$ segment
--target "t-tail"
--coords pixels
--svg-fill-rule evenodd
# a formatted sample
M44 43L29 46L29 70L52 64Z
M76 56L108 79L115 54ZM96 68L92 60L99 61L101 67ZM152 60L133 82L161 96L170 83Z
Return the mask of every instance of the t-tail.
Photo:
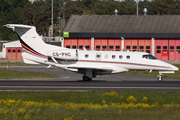
M37 33L36 31L36 27L32 26L25 25L13 24L7 24L6 27L14 29L12 30L17 33L23 50L22 56L25 63L36 64L41 63L45 64L48 59L48 57L53 57L53 52L51 51L65 51L68 49L57 46L46 44L42 39Z

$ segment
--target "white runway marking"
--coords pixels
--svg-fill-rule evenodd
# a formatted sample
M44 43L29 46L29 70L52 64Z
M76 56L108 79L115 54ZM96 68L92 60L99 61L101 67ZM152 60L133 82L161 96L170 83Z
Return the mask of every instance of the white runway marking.
M180 87L85 87L77 86L75 87L71 86L73 87L69 86L0 86L0 88L31 88L31 89L35 88L33 89L37 88L35 89L39 88L44 89L42 88L46 89L44 88L50 89L54 89L52 88L57 89L162 89L175 90L179 90L180 88Z

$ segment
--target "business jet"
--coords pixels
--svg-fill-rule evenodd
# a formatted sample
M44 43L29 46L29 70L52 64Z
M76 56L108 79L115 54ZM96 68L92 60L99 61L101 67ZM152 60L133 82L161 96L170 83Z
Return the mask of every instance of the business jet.
M65 70L67 70L79 73L84 74L82 78L83 78L84 81L91 81L93 77L95 77L101 75L111 74L124 72L132 70L138 70L159 71L158 80L158 81L162 81L162 73L174 73L174 72L179 70L178 68L170 64L157 59L152 55L148 53L142 52L117 51L91 51L74 49L70 49L52 45L46 44L42 39L37 33L36 31L36 27L32 26L15 24L7 24L6 27L11 28L18 34L21 45L23 49L22 56L25 63L34 64L44 64L48 65L48 68L52 66L63 68Z

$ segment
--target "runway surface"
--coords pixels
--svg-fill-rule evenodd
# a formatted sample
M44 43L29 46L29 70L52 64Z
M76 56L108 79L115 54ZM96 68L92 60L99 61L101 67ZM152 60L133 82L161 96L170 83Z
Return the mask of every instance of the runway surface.
M95 78L91 81L86 82L82 80L82 75L80 74L62 70L63 69L55 68L54 67L47 69L46 67L48 66L10 66L9 69L24 71L34 71L58 74L62 76L61 78L41 79L24 79L0 80L0 90L47 90L76 91L76 90L81 91L180 91L180 79L166 78L161 82L157 82L157 77L153 76L132 75L128 74L118 74L108 75L102 76Z

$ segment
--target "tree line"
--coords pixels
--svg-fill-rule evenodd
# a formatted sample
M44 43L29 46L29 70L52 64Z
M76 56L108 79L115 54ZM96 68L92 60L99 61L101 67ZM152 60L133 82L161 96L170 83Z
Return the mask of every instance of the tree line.
M12 32L13 31L2 26L8 24L20 24L31 25L36 26L38 34L42 35L46 33L46 35L48 35L48 31L51 24L51 11L52 1L50 0L39 0L32 3L28 0L0 0L0 40L17 40L18 38L16 34ZM80 0L76 1L66 0L54 0L53 3L53 18L54 34L55 36L59 35L59 24L60 18L65 19L66 23L67 21L71 15L114 15L114 10L117 9L118 11L118 15L136 15L136 7L137 5L136 0L122 0L124 1L105 0L101 1L97 0ZM143 15L143 9L146 8L148 9L148 15L179 15L180 13L180 0L153 0L149 1L147 0L141 1L139 0L138 6L138 11L139 15Z

